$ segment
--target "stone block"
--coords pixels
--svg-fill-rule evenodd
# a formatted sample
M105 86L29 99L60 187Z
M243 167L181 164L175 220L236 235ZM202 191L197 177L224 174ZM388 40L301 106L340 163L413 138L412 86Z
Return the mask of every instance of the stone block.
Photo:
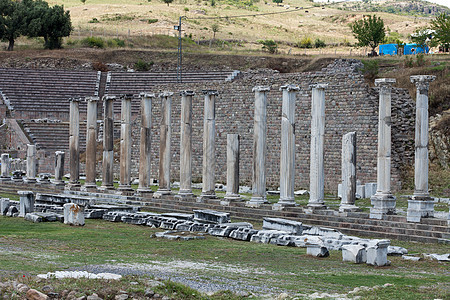
M342 184L340 184L342 183L338 184L338 189L337 194L338 198L342 198Z
M237 240L250 241L251 237L259 232L256 229L240 227L235 229L230 233L229 237Z
M177 219L184 220L193 221L194 217L194 215L193 214L179 213L164 213L160 216L175 218Z
M365 186L365 197L368 198L369 198L376 194L377 188L377 183L366 183Z
M180 231L191 231L192 227L195 223L192 221L185 221L181 223L177 223L175 227L175 230Z
M8 198L3 198L1 199L0 200L0 215L6 215L6 214L8 211L10 204L10 202Z
M329 252L327 248L322 244L308 244L306 245L307 249L307 254L312 256L319 257L327 257L329 256Z
M296 235L301 235L303 230L303 227L301 222L286 219L278 218L271 218L265 217L267 218L263 218L263 229L268 230L274 230L283 231Z
M303 234L310 235L321 236L329 238L340 239L342 238L343 234L339 231L335 229L328 228L315 226L305 226L304 224L303 229Z
M238 228L249 228L249 229L253 228L252 224L245 222L240 222L238 223L230 223L218 224L208 229L208 234L215 236L226 237L228 237L232 231Z
M34 204L35 200L34 193L31 191L18 191L19 196L20 198L20 202L19 217L25 217L26 214L34 211Z
M194 220L199 222L212 223L219 223L217 224L224 223L229 223L230 221L230 214L228 213L221 212L205 209L207 210L194 210Z
M407 220L409 222L415 222L417 223L421 221L421 218L426 218L435 216L434 215L434 200L431 198L425 197L422 201L422 199L408 199Z
M27 213L24 218L25 220L30 221L36 223L42 222L44 221L42 217L37 215L38 214L32 213Z
M347 261L352 262L357 264L366 262L367 258L366 255L366 250L364 246L360 245L345 245L343 246L342 247L342 253L343 261Z
M104 214L108 212L107 211L106 209L92 209L88 208L90 209L85 209L84 215L85 213L85 219L102 219Z
M19 211L17 207L14 205L10 205L8 209L8 213L7 211L6 216L13 217L17 217L19 215Z
M252 236L250 240L251 242L264 243L269 243L272 238L277 238L282 235L284 235L287 233L283 231L271 230L260 230L260 231Z
M387 255L392 255L390 256L399 255L403 255L408 253L408 250L402 247L396 246L388 246L387 253Z
M367 257L366 263L370 265L381 266L391 265L390 264L390 263L387 259L388 246L390 245L390 241L388 240L373 240L366 249L367 254L366 259Z
M84 211L84 207L73 203L67 203L65 204L64 205L64 224L78 226L84 226L85 222Z
M181 221L175 218L162 218L161 222L159 227L163 229L166 229L171 230L175 229L176 225L180 223L184 223L185 222L181 220Z
M366 198L365 189L365 185L357 185L356 188L356 198L359 199Z
M276 238L271 239L270 243L275 244L281 246L295 246L293 239L294 236L287 234L283 235L281 235Z

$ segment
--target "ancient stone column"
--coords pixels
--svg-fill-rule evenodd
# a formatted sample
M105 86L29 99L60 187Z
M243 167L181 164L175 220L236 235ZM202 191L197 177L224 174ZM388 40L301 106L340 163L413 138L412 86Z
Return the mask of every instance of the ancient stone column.
M69 189L76 189L80 186L79 179L79 127L80 123L79 116L79 106L80 98L70 98L70 113L69 136L69 164L70 170Z
M85 169L86 177L85 184L83 189L87 191L96 191L97 187L96 182L96 168L97 134L97 109L99 98L97 97L86 97L87 107L87 121L86 128L87 126L86 141L86 162Z
M63 177L64 175L64 166L65 152L61 151L56 151L55 154L55 178L53 182L56 185L64 185Z
M281 145L280 168L280 200L272 207L275 209L281 209L286 206L295 206L294 190L295 186L295 108L296 94L300 87L293 85L281 86L282 96L282 109L281 132Z
M160 134L159 169L159 186L158 190L154 193L153 198L160 198L172 195L171 194L170 179L171 155L171 151L170 147L171 143L171 134L172 130L171 119L171 107L173 92L164 92L159 95L161 99L161 111Z
M239 134L227 134L227 183L226 194L224 200L225 204L235 201L241 201L242 199L239 194L239 157L240 153L239 142Z
M435 81L435 76L427 75L418 75L410 77L411 82L415 84L417 89L416 96L416 112L415 135L415 186L414 193L411 199L408 200L407 221L414 222L420 222L422 217L434 217L434 203L433 198L430 197L428 189L428 124L428 93L430 82Z
M215 191L215 134L216 136L215 127L215 99L218 94L218 92L214 90L204 90L203 93L205 97L204 102L204 111L203 154L203 163L202 182L203 180L202 192L198 200L202 201L206 199L213 199L217 198Z
M342 197L339 209L339 211L344 212L358 211L358 207L355 205L356 195L356 132L349 132L343 136L342 143L342 163L341 167L342 177L342 189L341 193Z
M105 95L103 98L104 119L103 130L103 148L102 171L102 184L100 188L102 190L113 190L114 188L113 182L114 178L114 173L113 169L114 163L114 153L113 149L114 143L114 101L116 101L116 96Z
M370 210L370 218L381 219L384 214L395 214L396 198L392 195L390 183L391 179L390 172L391 174L391 87L397 80L390 78L375 79L375 85L379 87L379 113L378 136L377 172L377 193L371 197L371 203L373 206Z
M268 202L266 198L266 169L265 165L267 152L267 145L266 141L267 129L267 117L266 113L267 103L267 94L270 90L270 87L260 86L255 86L252 91L255 92L254 125L253 150L253 164L252 187L252 197L246 204L247 206L256 207Z
M312 85L311 120L311 139L310 162L310 198L307 206L314 209L321 209L326 208L324 201L324 143L325 121L325 89L328 84L317 84Z
M34 193L31 191L18 191L20 202L20 206L19 217L25 217L26 214L34 211L34 204L35 200Z
M1 180L9 180L11 179L10 174L10 158L8 153L5 153L1 154Z
M36 172L37 174L36 165L37 161L36 160L36 147L35 145L27 144L27 165L26 182L31 183L35 183L36 181Z
M195 94L193 91L183 91L180 93L181 97L181 117L180 140L180 189L177 197L184 199L188 198L189 199L193 197L192 188L192 118L192 99Z
M141 101L141 117L140 140L140 149L139 172L139 181L138 192L143 195L149 195L153 193L150 187L151 159L151 139L152 105L153 98L155 98L155 94L147 93L140 93Z
M131 104L133 95L131 94L121 95L121 126L120 149L120 180L119 185L118 192L125 195L129 195L133 193L133 189L131 187L131 155L132 139L131 116Z

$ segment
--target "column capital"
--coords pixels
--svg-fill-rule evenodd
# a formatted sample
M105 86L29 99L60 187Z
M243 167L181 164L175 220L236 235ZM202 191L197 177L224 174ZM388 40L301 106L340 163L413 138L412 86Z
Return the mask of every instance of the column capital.
M154 98L156 97L155 93L143 92L142 92L138 95L142 98Z
M95 102L99 101L99 97L94 96L92 97L85 97L85 102Z
M328 84L324 83L313 83L315 84L310 84L309 87L313 89L324 89L328 87Z
M129 93L125 94L123 94L119 97L122 99L131 99L133 98L133 94Z
M202 90L202 93L205 95L212 95L217 96L219 94L217 90Z
M415 84L417 88L422 89L428 89L429 87L430 82L434 81L436 77L437 76L431 75L413 75L415 76L410 76L410 81Z
M82 98L76 97L72 98L69 98L69 101L72 102L80 102Z
M163 93L162 91L159 95L159 97L163 98L165 97L169 97L173 96L174 93L173 92L165 91Z
M17 191L17 193L21 196L31 195L34 194L33 191Z
M195 92L194 91L184 90L182 91L180 91L180 96L194 96L195 94Z
M270 91L270 87L268 86L255 86L252 90L252 92L268 92Z
M375 79L375 86L380 87L387 86L391 87L392 85L396 83L396 79L392 78L378 78L380 79Z
M296 91L295 92L300 90L299 86L291 84L287 84L289 85L284 85L280 87L280 91L287 90L288 92L292 91Z
M104 101L113 101L117 100L117 97L112 95L104 95L102 99Z
M63 151L57 151L56 150L55 155L62 155L66 153Z

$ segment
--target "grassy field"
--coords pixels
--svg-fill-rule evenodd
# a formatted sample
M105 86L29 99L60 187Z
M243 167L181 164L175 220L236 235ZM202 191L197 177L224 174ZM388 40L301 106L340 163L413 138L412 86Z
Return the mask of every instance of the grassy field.
M392 284L386 287L355 293L366 299L429 299L450 297L450 277L448 264L425 260L417 262L406 261L398 257L388 257L393 263L388 267L375 267L342 262L340 251L332 251L330 257L321 259L307 256L305 249L243 242L206 236L205 240L171 241L151 237L158 229L119 223L114 223L98 220L87 220L85 227L72 227L59 223L31 223L19 218L0 217L0 276L3 281L16 278L37 289L50 284L57 293L69 288L77 290L79 295L95 292L115 294L120 288L140 296L147 287L148 281L157 277L205 288L210 283L235 293L245 291L254 293L259 297L270 295L274 297L282 292L302 297L317 292L346 294L355 288L363 286L370 287ZM65 270L127 270L128 274L117 284L94 280L59 280L53 279L36 281L34 274ZM450 253L450 246L392 241L393 245L406 247L410 253ZM166 281L159 291L177 299L201 299L200 295L186 297L181 294L173 295L170 282ZM219 293L209 298L220 298Z

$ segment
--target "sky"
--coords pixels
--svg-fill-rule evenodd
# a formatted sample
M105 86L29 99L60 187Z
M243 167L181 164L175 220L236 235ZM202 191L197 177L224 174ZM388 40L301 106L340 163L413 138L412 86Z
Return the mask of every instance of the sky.
M450 0L426 0L429 2L435 3L446 6L450 8Z

